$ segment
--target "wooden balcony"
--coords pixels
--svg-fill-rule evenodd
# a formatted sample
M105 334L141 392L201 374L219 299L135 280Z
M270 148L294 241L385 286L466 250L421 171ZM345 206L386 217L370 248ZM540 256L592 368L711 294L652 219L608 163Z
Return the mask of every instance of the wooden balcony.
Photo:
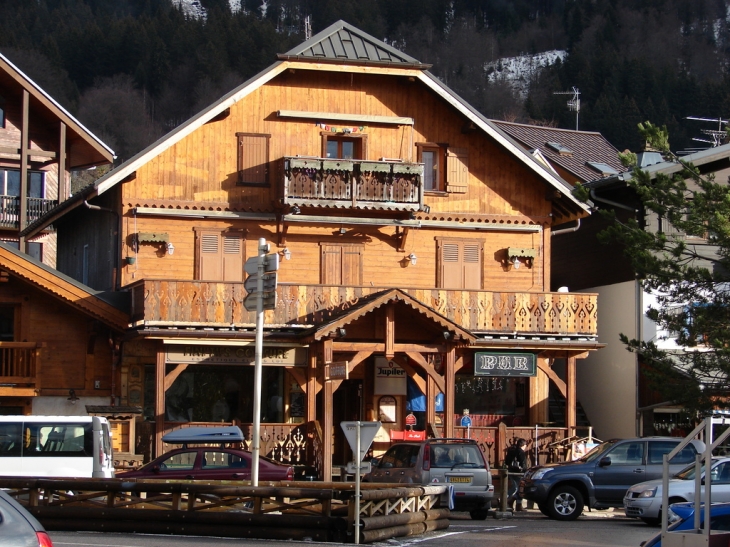
M423 164L394 161L374 161L292 157L284 157L284 188L283 200L285 204L301 206L353 209L372 209L396 211L417 211L423 207L423 187L422 182Z
M553 335L594 337L597 333L597 295L582 293L551 293L531 292L519 293L458 290L405 288L401 290L470 331L487 335ZM247 312L243 305L243 300L247 294L242 283L165 280L148 280L138 281L128 287L132 294L132 321L139 325L156 326L255 327L255 312ZM265 312L265 324L270 327L306 328L326 321L341 310L356 305L361 298L389 289L388 287L278 284L276 309Z
M16 196L0 195L0 227L20 229L20 198ZM38 219L58 204L57 200L27 197L26 222L26 227Z
M0 342L0 395L28 395L28 388L39 388L37 376L39 365L39 357L38 344L34 342Z

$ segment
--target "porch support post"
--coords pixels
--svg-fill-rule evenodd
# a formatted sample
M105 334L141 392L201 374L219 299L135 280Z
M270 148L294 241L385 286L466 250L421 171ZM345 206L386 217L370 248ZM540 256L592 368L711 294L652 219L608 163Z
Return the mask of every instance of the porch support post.
M20 161L20 181L19 204L19 231L23 230L27 227L28 187L29 149L30 144L29 131L29 92L23 89L22 96L21 140L20 147L21 156ZM26 241L25 237L19 237L19 251L25 253L26 251Z
M316 395L318 390L317 373L317 350L316 345L313 344L308 355L307 378L306 397L306 421L314 421L317 419L316 408Z
M449 438L454 437L455 387L455 364L456 352L454 346L449 346L446 353L444 372L444 437Z
M395 355L394 347L395 343L395 311L394 302L389 302L385 311L385 355L386 359L392 360Z
M574 435L577 423L576 414L577 399L576 384L576 357L569 355L566 358L566 407L565 411L566 421L566 426L568 430L568 435Z
M323 470L323 481L328 482L332 480L333 437L333 393L335 388L332 381L324 381L323 403L324 409L322 418ZM324 380L324 369L325 363L332 361L332 339L323 340L322 349L322 360L320 372L321 376Z
M164 348L161 344L157 349L156 360L155 385L156 386L155 401L155 429L154 444L155 450L154 457L160 456L163 451L163 446L162 437L164 433L165 403L165 353Z
M434 380L429 376L427 376L426 391L426 423L428 424L435 425L436 419L435 402L435 398L438 392Z

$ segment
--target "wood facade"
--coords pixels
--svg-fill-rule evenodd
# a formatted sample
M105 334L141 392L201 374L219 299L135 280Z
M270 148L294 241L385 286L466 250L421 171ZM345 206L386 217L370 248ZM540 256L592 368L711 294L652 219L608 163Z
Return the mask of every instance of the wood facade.
M118 249L117 289L131 293L132 319L120 366L120 403L143 405L156 430L153 451L163 451L162 432L185 422L248 421L254 318L245 308L244 263L256 255L261 237L280 255L276 308L265 313L264 362L269 407L262 409L266 423L315 424L306 430L322 447L314 460L326 480L350 455L338 424L340 420L380 419L385 423L373 447L380 451L390 443L390 432L403 431L413 386L425 399L421 427L455 436L466 391L495 412L473 413L486 427L508 422L522 426L548 422L548 385L555 382L571 410L575 405L574 377L576 361L598 347L595 295L550 292L550 234L553 225L587 216L587 208L572 197L569 184L550 172L428 73L428 67L341 21L285 55L266 70L101 179L85 197L119 215L119 236L105 247ZM99 244L93 212L78 207L80 198L73 198L44 220L58 227L61 255L70 257ZM535 373L516 379L487 373L483 382L474 373L477 351L502 362L521 351L535 359ZM331 363L346 363L347 379L326 377ZM550 368L556 358L568 360L568 378L562 378ZM575 428L575 410L567 411L566 428ZM403 382L392 388L389 375Z

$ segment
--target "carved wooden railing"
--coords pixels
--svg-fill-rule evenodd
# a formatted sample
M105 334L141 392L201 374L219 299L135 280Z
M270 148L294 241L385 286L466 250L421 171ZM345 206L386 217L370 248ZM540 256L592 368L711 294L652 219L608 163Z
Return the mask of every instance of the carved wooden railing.
M578 335L595 336L597 332L597 295L589 293L508 292L403 288L404 292L470 331L480 333L538 335ZM162 280L147 280L134 283L128 287L132 294L132 321L146 325L226 327L255 327L255 312L247 312L242 303L247 294L242 283ZM323 322L367 297L389 289L382 287L278 284L276 309L265 312L265 326L310 327Z
M0 383L7 384L21 384L35 386L37 379L36 377L39 358L38 344L34 342L0 342Z
M0 227L15 228L19 228L20 210L20 198L16 196L0 195ZM30 224L38 219L58 204L58 200L28 197L26 203L27 203L26 216L26 225Z
M421 210L423 203L423 188L422 184L423 164L394 161L376 161L291 157L284 157L284 179L283 200L285 204L294 205L354 208L371 208L410 211Z

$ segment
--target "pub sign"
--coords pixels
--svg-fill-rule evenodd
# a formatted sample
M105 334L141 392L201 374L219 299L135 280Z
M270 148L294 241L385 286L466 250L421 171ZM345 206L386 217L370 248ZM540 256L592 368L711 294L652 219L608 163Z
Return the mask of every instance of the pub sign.
M536 358L535 354L529 353L510 353L488 352L474 352L474 376L481 376L514 377L523 377L536 376Z

